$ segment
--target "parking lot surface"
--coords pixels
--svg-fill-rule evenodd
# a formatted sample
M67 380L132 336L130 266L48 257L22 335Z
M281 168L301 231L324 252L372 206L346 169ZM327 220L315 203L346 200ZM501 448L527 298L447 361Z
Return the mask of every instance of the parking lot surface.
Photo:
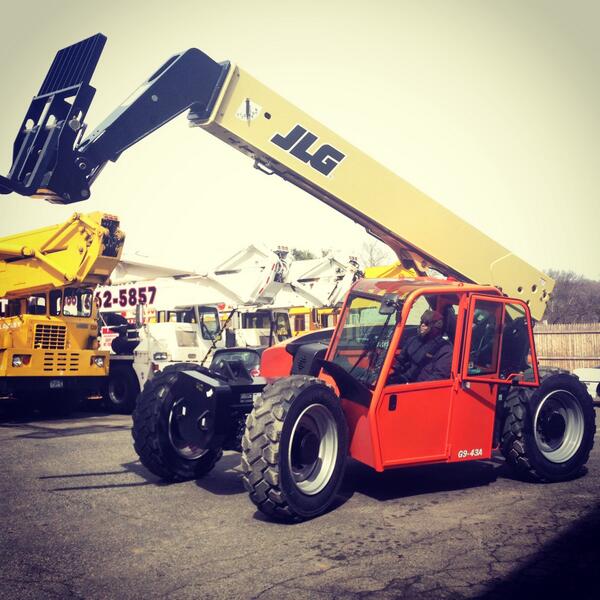
M355 462L349 464L340 499L332 511L312 521L292 525L270 522L256 511L246 496L237 467L240 455L228 452L210 475L198 481L166 485L142 468L131 445L131 417L79 412L71 418L56 421L0 416L0 494L3 512L0 524L0 598L92 598L239 599L449 598L551 598L580 599L600 597L598 567L600 536L600 445L597 440L585 475L573 481L548 485L526 483L511 478L501 460L406 469L378 474Z

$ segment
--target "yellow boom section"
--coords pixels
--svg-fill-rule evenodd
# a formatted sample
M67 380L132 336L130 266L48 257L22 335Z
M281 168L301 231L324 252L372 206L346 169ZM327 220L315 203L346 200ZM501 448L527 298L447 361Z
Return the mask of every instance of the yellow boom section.
M554 284L552 279L516 256L499 244L307 115L239 68L232 65L209 120L202 121L190 115L191 121L256 160L256 167L270 173L275 173L298 186L363 226L372 234L391 247L405 264L422 271L428 267L463 281L496 286L509 296L522 299L528 303L534 318L541 319Z
M7 237L0 239L0 298L12 299L70 285L97 285L105 282L120 259L125 235L119 228L119 222L117 217L98 212L87 214L76 213L65 223Z

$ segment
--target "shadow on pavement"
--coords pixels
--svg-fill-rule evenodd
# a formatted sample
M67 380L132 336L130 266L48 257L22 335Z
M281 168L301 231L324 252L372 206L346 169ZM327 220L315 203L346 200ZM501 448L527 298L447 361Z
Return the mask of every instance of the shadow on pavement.
M16 403L0 404L0 428L5 429L23 430L24 433L15 437L27 439L50 439L80 435L103 433L131 429L131 417L124 415L116 415L99 410L98 404L80 408L65 416L50 416L24 407Z
M478 598L482 600L513 600L542 598L546 600L558 599L589 600L600 598L597 569L600 559L600 504L595 509L576 522L566 531L550 542L539 548L534 557L502 579L491 583L490 589Z
M236 452L224 456L216 465L214 470L207 475L195 481L197 486L215 495L232 495L245 493L245 489L242 482L241 473L239 469L241 455Z
M498 476L504 476L505 468L501 461L477 461L459 464L445 464L406 468L390 470L379 473L370 468L355 461L350 461L347 467L346 473L342 487L342 496L351 495L356 492L360 493L380 501L384 501L432 493L464 489L488 485L497 480Z
M240 453L226 453L210 473L194 481L196 486L213 494L218 495L232 495L245 493L241 477L241 473L238 468L240 464ZM171 486L190 483L188 481L176 482L171 482L163 480L153 474L138 461L122 465L130 472L132 472L146 480L146 483L159 486Z
M27 432L17 436L17 438L42 440L43 439L52 439L83 435L112 432L132 429L129 423L122 424L94 423L87 425L79 424L71 427L43 425L38 422L32 423L27 421L26 423L4 424L0 425L0 427L6 428L27 429ZM64 423L69 421L66 419L55 419L56 422Z
M75 473L61 473L39 477L40 480L49 480L56 481L57 485L62 481L75 483L79 479L87 479L91 478L94 483L87 485L73 485L51 488L47 491L71 491L108 489L137 487L151 485L167 485L153 476L136 461L124 464L122 470ZM130 478L132 473L138 475L144 479L144 481L129 481L122 483L96 483L99 478L106 477L117 478L121 475Z

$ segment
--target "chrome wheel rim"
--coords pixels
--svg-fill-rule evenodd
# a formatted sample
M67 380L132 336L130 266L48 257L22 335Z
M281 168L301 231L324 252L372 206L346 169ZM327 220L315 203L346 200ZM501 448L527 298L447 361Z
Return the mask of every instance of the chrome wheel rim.
M335 420L330 410L321 404L312 404L303 411L295 422L290 438L288 453L288 466L294 483L298 490L306 495L314 495L322 491L330 480L335 467L339 442Z
M195 460L200 458L208 452L208 449L200 447L186 440L181 436L177 422L178 411L183 409L181 405L183 398L180 398L173 403L169 412L168 421L168 436L172 447L178 455L187 460Z
M564 390L554 390L544 397L537 408L534 419L534 434L537 447L545 458L554 463L564 463L573 457L580 447L584 432L584 418L582 409L577 399L571 392Z

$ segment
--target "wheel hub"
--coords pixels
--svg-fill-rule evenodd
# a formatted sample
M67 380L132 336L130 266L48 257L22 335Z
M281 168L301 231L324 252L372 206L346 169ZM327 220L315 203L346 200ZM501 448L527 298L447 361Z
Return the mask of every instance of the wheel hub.
M313 404L306 408L295 422L291 435L288 457L288 464L292 478L299 491L307 495L313 495L319 492L326 486L330 479L334 469L337 456L338 440L336 425L331 412L324 406L320 404Z
M557 412L552 412L551 414L543 416L540 420L539 432L542 439L552 448L557 448L562 443L566 428L566 422L564 416Z
M534 419L534 435L538 449L545 458L554 463L563 463L571 459L580 447L584 431L584 419L582 409L576 397L570 392L566 390L554 390L543 398L537 408Z
M181 398L174 402L169 415L169 439L176 452L181 456L188 459L197 459L208 451L214 432L214 419L211 412L192 399Z
M302 436L299 446L298 458L302 465L311 465L317 460L319 451L320 441L316 434L307 430L305 434Z

